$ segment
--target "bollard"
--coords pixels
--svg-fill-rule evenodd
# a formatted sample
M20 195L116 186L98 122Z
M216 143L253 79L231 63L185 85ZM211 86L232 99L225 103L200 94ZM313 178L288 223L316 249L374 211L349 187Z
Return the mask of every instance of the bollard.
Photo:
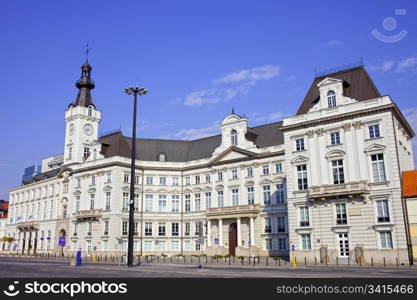
M206 265L208 262L208 258L209 257L205 256Z
M231 265L231 259L229 255L229 265Z
M253 257L253 266L255 266L256 260L255 262L255 257Z
M348 257L348 266L350 266L350 257Z
M371 259L371 266L374 267L374 260L372 256Z
M307 261L306 257L304 257L304 261L305 265L307 265Z
M193 255L191 255L191 263L193 263Z
M396 259L396 263L397 269L399 266L399 261L397 257Z
M315 257L315 265L317 265L317 257Z
M292 266L295 267L297 266L296 257L297 256L293 256L292 262Z
M339 265L339 261L337 256L336 258L336 263L338 267Z
M281 265L281 259L279 257L278 261L280 267Z
M266 266L268 266L268 255L266 258Z
M383 258L383 262L384 268L386 265L386 260L384 256Z

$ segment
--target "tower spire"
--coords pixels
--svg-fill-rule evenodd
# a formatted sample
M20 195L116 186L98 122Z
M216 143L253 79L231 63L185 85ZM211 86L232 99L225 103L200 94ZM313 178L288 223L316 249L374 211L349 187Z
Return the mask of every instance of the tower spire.
M76 86L79 90L76 100L74 104L76 106L83 106L87 107L90 105L94 105L92 99L91 90L95 88L94 82L91 78L91 72L92 68L88 61L88 54L91 49L89 48L87 42L86 53L86 59L85 63L81 67L81 75L80 79L76 82Z

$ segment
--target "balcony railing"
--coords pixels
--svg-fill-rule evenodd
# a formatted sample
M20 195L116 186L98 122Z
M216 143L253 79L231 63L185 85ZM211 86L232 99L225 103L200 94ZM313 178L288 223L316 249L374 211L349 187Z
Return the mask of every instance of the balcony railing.
M309 196L313 199L317 199L315 200L321 199L332 198L345 197L352 198L358 196L364 198L370 193L369 185L367 181L361 181L357 182L351 182L342 184L328 185L314 186L310 187L309 192Z
M79 211L75 213L75 217L80 220L91 219L97 219L102 217L103 211L102 209L96 209L94 210L85 210Z
M251 204L249 205L228 206L211 208L207 209L207 217L210 217L214 219L214 218L224 216L231 216L235 217L238 216L243 216L250 217L258 215L260 211L260 204Z

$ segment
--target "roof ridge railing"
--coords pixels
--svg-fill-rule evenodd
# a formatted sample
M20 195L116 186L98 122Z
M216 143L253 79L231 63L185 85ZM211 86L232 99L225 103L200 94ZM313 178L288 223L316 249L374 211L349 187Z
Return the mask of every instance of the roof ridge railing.
M314 70L315 78L330 74L343 71L357 67L364 67L362 57L360 60L349 64L346 64L342 65L332 68L319 71Z
M121 131L121 127L119 127L119 128L104 132L100 132L99 137L101 137L109 135L114 133L119 132Z

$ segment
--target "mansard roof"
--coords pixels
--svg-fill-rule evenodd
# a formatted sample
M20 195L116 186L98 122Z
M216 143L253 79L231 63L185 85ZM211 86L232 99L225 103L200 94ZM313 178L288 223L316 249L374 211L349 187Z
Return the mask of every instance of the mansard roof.
M58 168L51 170L35 175L32 179L22 182L23 185L29 184L31 183L40 181L51 178L56 177L59 172L61 169L62 168Z
M221 134L195 140L172 140L156 139L136 138L136 159L146 161L158 161L158 153L165 153L168 162L182 162L195 160L199 159L210 158L217 147L221 145ZM263 148L276 145L280 145L284 143L283 133L278 129L282 126L282 122L277 122L251 128L248 127L248 138L252 140L259 148ZM100 137L99 142L103 144L102 153L105 157L117 156L130 157L131 153L132 138L123 136L121 131L116 132L105 136Z
M381 95L367 72L362 65L356 67L332 73L319 76L315 78L298 110L296 115L306 114L314 105L320 101L318 84L326 78L333 78L343 80L343 92L344 96L355 99L359 101L363 101L381 97Z

